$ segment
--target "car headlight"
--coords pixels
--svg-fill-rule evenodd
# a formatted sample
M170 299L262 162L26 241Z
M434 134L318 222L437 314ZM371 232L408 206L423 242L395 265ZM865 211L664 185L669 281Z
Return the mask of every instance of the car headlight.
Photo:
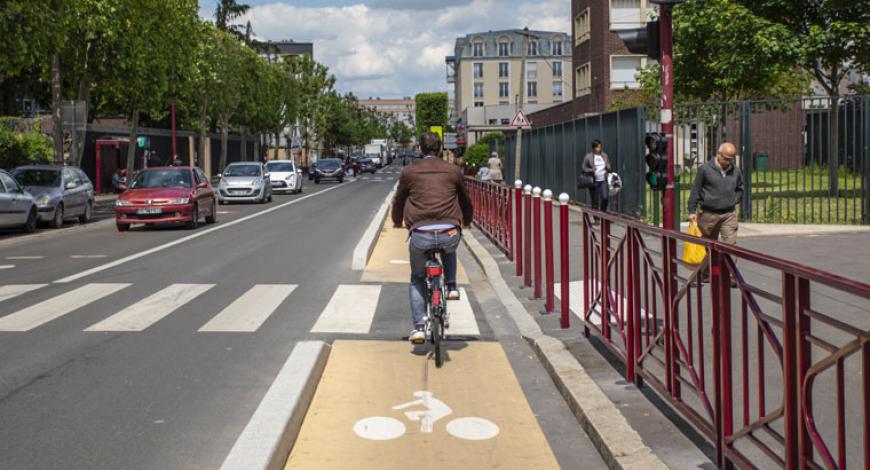
M175 198L177 199L172 199L168 201L168 204L173 205L181 205L188 204L189 202L189 198Z
M43 194L37 198L35 202L36 202L37 206L44 206L48 205L49 201L50 198L48 194Z
M129 201L125 200L119 200L116 200L115 205L118 206L129 206L133 204Z

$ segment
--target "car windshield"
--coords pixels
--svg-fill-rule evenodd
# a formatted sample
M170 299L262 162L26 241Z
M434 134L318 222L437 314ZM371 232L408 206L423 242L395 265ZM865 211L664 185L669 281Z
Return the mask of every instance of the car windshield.
M166 169L164 170L145 170L140 172L135 178L130 189L159 188L192 188L191 175L189 170L175 169Z
M12 175L22 186L29 187L35 186L40 187L55 187L60 186L61 172L57 170L43 169L20 169L12 172Z
M339 167L339 161L337 160L322 160L316 163L319 168L326 169L334 169Z
M253 177L261 175L260 169L260 165L248 164L250 165L231 165L227 167L224 173L224 177Z
M294 172L293 164L288 162L272 162L267 164L267 169L271 172Z

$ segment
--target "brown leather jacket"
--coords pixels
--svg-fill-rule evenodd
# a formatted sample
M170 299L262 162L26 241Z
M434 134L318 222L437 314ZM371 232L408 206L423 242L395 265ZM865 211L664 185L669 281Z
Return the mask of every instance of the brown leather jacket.
M457 167L436 157L422 159L423 160L403 169L392 205L392 220L395 227L405 227L412 231L421 226L436 224L451 224L457 226L470 225L473 217L473 205L465 187L464 178Z

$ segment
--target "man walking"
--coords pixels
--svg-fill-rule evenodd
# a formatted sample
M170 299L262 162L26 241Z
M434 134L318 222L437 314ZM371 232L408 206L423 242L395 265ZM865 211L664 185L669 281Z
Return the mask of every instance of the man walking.
M411 343L418 344L425 342L426 300L425 267L427 250L440 249L444 253L442 261L448 292L447 300L458 300L460 295L456 284L457 263L455 254L461 238L461 227L472 223L473 207L464 183L464 179L457 166L440 159L441 141L436 133L426 132L420 139L421 154L423 158L419 163L406 167L402 170L392 206L392 220L395 228L405 227L410 231L409 254L411 266L411 282L409 288L410 304L414 327L409 336Z
M704 238L721 241L730 244L736 244L737 239L738 221L736 211L736 205L740 203L743 191L742 173L734 164L737 152L734 145L726 142L720 145L715 157L699 167L693 184L688 202L688 208L690 221L696 222Z

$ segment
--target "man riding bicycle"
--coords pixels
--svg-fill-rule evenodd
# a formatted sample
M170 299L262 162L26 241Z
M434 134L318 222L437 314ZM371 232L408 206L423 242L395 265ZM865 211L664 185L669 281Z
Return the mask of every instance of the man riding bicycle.
M409 336L411 343L418 344L425 342L426 302L426 288L425 267L428 251L440 250L444 253L442 259L448 292L447 300L458 300L460 295L456 282L457 261L456 252L461 236L461 227L472 222L473 210L472 203L465 186L463 177L458 168L440 158L441 142L437 134L428 131L420 137L420 151L423 158L419 163L406 167L402 171L392 207L392 219L395 228L407 227L410 232L409 247L411 270L411 282L409 288L410 303L414 328Z

